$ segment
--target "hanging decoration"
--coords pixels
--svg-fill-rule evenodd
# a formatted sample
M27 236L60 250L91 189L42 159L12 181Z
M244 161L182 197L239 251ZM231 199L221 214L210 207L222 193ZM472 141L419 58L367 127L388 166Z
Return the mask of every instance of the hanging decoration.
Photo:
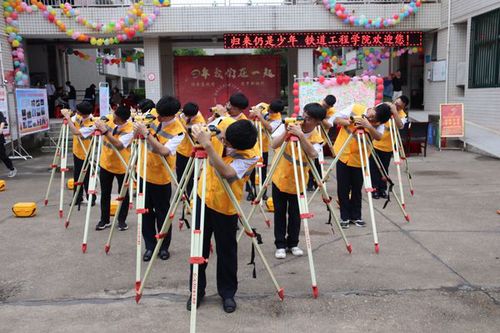
M138 51L131 55L123 57L117 57L113 55L109 55L103 54L96 57L83 52L79 50L74 50L71 48L63 48L63 52L69 55L73 55L78 57L83 60L90 61L94 62L98 64L111 65L118 65L122 63L129 62L133 62L139 59L144 57L144 52Z
M4 15L6 24L5 31L12 48L12 56L14 68L14 82L16 86L26 86L30 83L26 64L22 37L19 33L19 14L26 13L40 12L46 20L55 25L59 31L63 32L75 41L89 43L94 46L107 46L116 44L134 38L138 33L142 33L152 26L152 25L160 13L160 8L170 6L170 0L153 0L153 13L147 15L143 9L143 1L133 4L128 8L126 16L116 21L111 21L107 23L97 23L91 22L80 15L79 11L74 9L69 3L61 4L60 6L63 16L74 19L77 23L98 33L111 34L111 37L104 38L100 37L93 37L85 33L80 32L73 29L68 29L63 21L57 18L58 11L51 6L47 6L38 0L31 0L31 6L21 0L3 0ZM104 62L105 57L100 60ZM95 61L99 61L99 56Z
M338 0L323 0L323 3L326 9L341 19L343 23L353 26L363 27L367 29L373 28L377 29L395 26L408 17L417 13L421 6L421 0L411 0L409 4L405 4L399 13L395 13L389 17L385 18L379 17L373 18L369 18L364 15L360 15L358 16L354 15L354 11L349 11L341 4L336 1Z

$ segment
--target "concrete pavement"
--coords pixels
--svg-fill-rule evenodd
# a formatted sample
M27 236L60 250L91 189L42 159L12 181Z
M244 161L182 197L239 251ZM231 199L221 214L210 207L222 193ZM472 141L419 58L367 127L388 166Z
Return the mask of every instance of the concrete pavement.
M223 312L215 285L215 254L211 257L207 274L208 283L206 300L199 309L198 332L286 332L290 331L401 332L498 332L500 328L500 217L494 213L500 206L499 160L459 151L437 152L429 147L427 158L415 157L410 158L417 193L406 201L413 222L407 224L393 202L383 211L381 200L375 200L381 252L374 255L371 228L352 227L345 232L353 246L353 253L348 255L340 238L332 235L326 223L327 213L319 198L310 209L316 214L310 225L320 298L312 299L307 257L275 260L272 229L267 229L259 216L252 221L264 238L263 250L279 282L285 289L285 302L280 302L261 262L257 259L257 279L252 278L252 267L247 265L250 257L250 241L244 238L239 249L239 289L237 294L238 310L230 315ZM188 292L189 231L174 230L170 260L157 262L140 304L136 306L134 298L135 250L135 214L129 216L129 231L116 232L110 254L106 256L103 249L109 231L93 231L98 218L98 209L93 209L88 254L82 254L80 249L83 232L84 210L76 213L67 231L57 216L57 198L55 186L48 207L42 207L51 155L42 155L31 161L14 161L19 170L17 179L7 179L7 191L0 194L0 332L7 332L161 332L188 332L190 315L185 309ZM15 219L10 210L12 204L19 201L36 201L39 205L38 216L28 219ZM364 216L369 226L367 204L363 202ZM335 182L329 181L330 192L335 191ZM70 201L70 192L66 190L66 202ZM303 234L300 245L305 249Z

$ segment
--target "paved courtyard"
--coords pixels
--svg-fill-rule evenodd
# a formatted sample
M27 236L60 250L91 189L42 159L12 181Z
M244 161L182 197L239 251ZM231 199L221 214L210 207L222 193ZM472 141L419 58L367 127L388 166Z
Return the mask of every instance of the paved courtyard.
M353 246L353 253L349 255L337 233L334 237L327 226L327 211L318 197L310 209L316 214L310 223L313 250L320 295L318 299L312 298L307 256L279 261L274 258L273 234L258 215L252 222L263 236L263 249L279 282L285 289L285 301L280 301L261 262L257 259L257 279L252 279L252 266L247 265L250 258L250 241L245 237L239 248L239 289L237 295L238 310L230 315L223 312L215 286L215 254L209 262L207 296L198 313L198 332L209 332L496 332L500 331L500 216L494 212L500 208L500 160L457 151L438 152L430 148L427 157L410 158L416 193L406 201L412 220L407 224L393 201L384 211L380 200L375 201L375 214L379 232L380 254L374 254L371 228L352 227L345 232ZM87 254L81 252L85 209L75 214L69 228L65 229L57 213L57 193L54 185L48 208L43 206L51 154L46 154L29 161L14 161L19 170L17 178L7 179L7 191L0 193L0 332L188 332L190 315L185 308L188 292L189 230L174 230L170 259L165 262L158 260L139 306L134 301L135 259L135 214L129 215L130 230L116 233L110 254L105 256L104 247L109 230L96 232L93 227L98 220L98 209L93 209ZM39 207L37 216L29 219L12 218L11 205L20 201L36 201ZM365 220L369 217L366 200L363 207ZM328 184L332 193L336 188L332 179ZM66 191L66 211L71 193ZM305 250L303 235L300 243Z

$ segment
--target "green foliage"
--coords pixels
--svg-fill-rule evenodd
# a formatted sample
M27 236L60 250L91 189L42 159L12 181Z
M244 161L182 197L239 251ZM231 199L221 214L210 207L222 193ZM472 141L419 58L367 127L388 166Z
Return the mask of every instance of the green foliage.
M137 97L137 101L139 101L143 99L145 99L146 94L145 93L145 89L143 88L136 88L132 90Z
M174 56L204 56L207 54L206 53L203 49L199 48L184 48L180 49L174 49Z

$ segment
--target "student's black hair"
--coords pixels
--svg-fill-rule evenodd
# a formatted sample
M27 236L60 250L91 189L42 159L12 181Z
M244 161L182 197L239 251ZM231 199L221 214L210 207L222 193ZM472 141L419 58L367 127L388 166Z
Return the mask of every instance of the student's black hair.
M337 101L335 96L333 95L327 95L324 99L325 102L329 107L333 107L335 105L336 101Z
M388 104L384 103L380 103L382 104L377 105L374 109L376 113L376 119L382 124L386 123L390 118L391 116L391 108Z
M195 103L191 102L187 102L183 107L183 112L186 116L191 117L195 116L198 112L199 110L199 106Z
M284 108L284 104L282 100L281 99L277 99L273 101L272 101L269 107L269 111L273 113L279 113L283 112Z
M164 96L157 102L156 107L159 116L165 117L170 116L174 116L180 110L181 106L181 105L177 98L170 96Z
M138 106L141 111L141 112L145 113L149 111L154 108L155 108L155 105L153 101L149 99L144 99L140 101L139 100Z
M304 106L304 113L307 113L307 115L315 119L320 121L324 119L326 116L326 110L318 103L309 103Z
M115 109L114 115L123 121L127 121L130 117L131 114L130 107L129 107L125 105L119 105L116 110Z
M242 93L233 93L235 94L231 95L229 100L231 105L240 109L243 110L247 108L249 104L248 98Z
M229 142L234 149L243 150L249 149L255 146L257 139L257 131L255 127L250 120L238 120L227 127L225 135L225 139Z
M80 103L75 107L80 114L85 115L89 115L91 114L93 110L93 105L88 102L85 101Z
M398 99L402 99L400 100L405 104L405 108L408 107L410 101L408 97L406 95L402 95L398 97L400 98Z

